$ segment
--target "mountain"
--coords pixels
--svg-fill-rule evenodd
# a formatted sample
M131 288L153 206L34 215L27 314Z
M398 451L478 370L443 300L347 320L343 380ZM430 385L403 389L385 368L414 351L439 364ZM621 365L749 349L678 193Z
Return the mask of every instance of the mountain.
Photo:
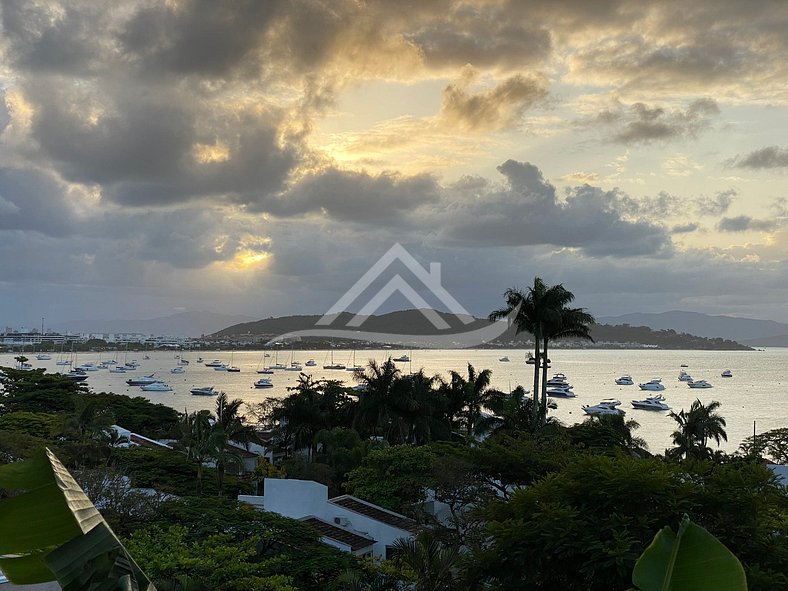
M672 329L676 331L709 338L723 338L740 342L745 341L751 345L767 345L763 339L788 335L788 324L765 320L758 320L727 316L715 316L692 312L675 311L660 313L636 313L619 316L597 318L598 322L608 324L628 324L632 326L647 326L653 329L660 330Z
M681 334L673 330L653 330L645 326L615 325L598 324L591 329L597 345L586 342L581 346L593 346L609 348L646 346L667 349L747 350L747 346L723 338L708 338L687 334ZM230 326L209 337L218 340L223 339L242 340L248 342L270 339L285 333L316 328L319 315L272 318ZM435 328L419 310L406 310L368 317L361 328L365 331L397 335L437 335ZM438 334L456 334L489 326L489 320L470 317L470 324L463 324L455 315L438 312L439 316L449 324L450 328ZM523 347L532 336L527 333L516 334L511 327L507 332L489 345L494 346ZM332 323L333 327L345 326L354 315L343 313ZM309 341L314 345L318 341L329 341L315 337ZM576 342L563 342L561 346L574 346Z
M148 319L106 320L88 320L53 323L46 328L59 332L90 333L135 333L187 337L198 337L204 334L211 334L231 324L236 324L255 320L251 317L239 315L229 315L210 312L183 312L168 316Z

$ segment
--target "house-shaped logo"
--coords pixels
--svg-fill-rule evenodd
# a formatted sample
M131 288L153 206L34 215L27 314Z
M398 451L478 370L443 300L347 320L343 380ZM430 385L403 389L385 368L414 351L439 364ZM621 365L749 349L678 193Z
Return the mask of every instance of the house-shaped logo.
M506 318L477 328L459 332L453 331L442 315L428 305L426 300L400 274L396 274L362 306L360 310L343 326L335 327L331 326L344 313L378 280L382 277L393 264L402 264L452 314L463 324L467 326L475 320L453 296L441 285L441 268L439 263L430 263L428 271L401 244L396 243L316 322L315 328L290 332L276 336L268 341L268 345L292 339L313 338L347 339L372 343L398 344L411 347L456 348L474 347L493 340L504 334L517 314L519 306ZM371 316L392 296L397 293L402 294L412 305L422 313L436 330L431 334L398 334L364 331L361 325Z
M393 264L399 261L452 313L467 325L473 321L471 316L463 307L441 284L441 263L431 262L429 272L399 243L395 243L318 321L317 326L329 326L344 312ZM424 315L437 330L448 330L450 326L400 274L396 274L350 320L345 326L358 328L385 303L393 295L399 291L417 309Z

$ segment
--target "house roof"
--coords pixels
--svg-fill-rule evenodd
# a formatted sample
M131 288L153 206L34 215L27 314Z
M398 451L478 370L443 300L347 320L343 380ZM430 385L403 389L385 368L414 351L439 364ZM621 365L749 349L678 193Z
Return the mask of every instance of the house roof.
M422 530L421 526L414 520L402 515L382 508L378 506L349 495L342 495L329 500L329 502L393 527L415 534Z
M339 526L330 523L314 516L309 516L301 519L301 521L309 525L318 532L321 536L349 546L353 552L373 545L377 541L372 538Z

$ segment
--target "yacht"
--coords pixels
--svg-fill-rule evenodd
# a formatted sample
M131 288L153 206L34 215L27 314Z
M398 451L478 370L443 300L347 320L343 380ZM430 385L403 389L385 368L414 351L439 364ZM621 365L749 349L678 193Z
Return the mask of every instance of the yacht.
M207 396L214 396L219 394L219 392L215 390L213 386L207 387L193 388L189 391L194 395Z
M561 373L556 373L553 377L546 381L546 386L564 386L568 385L565 374Z
M73 370L63 375L73 381L80 382L85 380L89 377L86 373L78 370Z
M182 367L175 367L170 370L170 373L175 374L183 374L185 373L185 369Z
M664 386L659 378L655 378L648 382L639 384L639 388L642 390L651 391L661 391L665 390L665 386Z
M624 375L616 379L615 382L618 385L634 385L634 382L632 377L628 375Z
M400 355L402 356L393 359L394 362L410 362L411 358L407 355Z
M70 360L58 360L57 362L56 360L56 365L63 366L67 366L72 364L72 361Z
M499 362L510 362L510 360L507 355L503 357L499 358Z
M687 385L691 388L709 388L713 387L711 384L704 380L693 380L695 381L691 381L687 382Z
M240 368L239 368L235 366L227 366L226 369L227 372L232 372L236 373L240 372Z
M313 367L317 365L315 360L313 359L309 359L305 364L305 366L309 367Z
M216 359L212 361L203 364L207 367L219 367L225 365L220 360Z
M146 391L161 392L172 391L172 388L168 384L161 382L156 382L149 384L140 386L141 390Z
M127 385L132 386L142 386L151 384L160 381L152 376L155 374L150 374L150 375L126 380Z
M37 360L50 360L52 359L51 355L45 354L37 354L36 357Z
M598 404L593 406L586 405L582 406L584 412L589 415L622 415L626 413L617 407L622 404L620 401L612 399L607 399L602 401Z
M546 390L546 395L549 397L572 398L576 397L575 393L571 391L572 386L568 385L562 386L555 386Z
M272 365L270 369L275 370L283 370L287 369L287 366L281 363L274 363L274 365ZM325 370L325 365L324 368Z
M649 397L644 400L636 401L632 399L631 403L634 408L644 410L666 411L671 409L665 402L665 398L661 394Z
M262 378L254 382L254 387L257 388L269 388L273 387L273 384L271 380Z
M732 371L730 369L726 369L721 373L721 377L728 378L733 377Z
M682 370L681 370L678 377L678 380L681 381L687 382L692 381L692 377L686 372Z

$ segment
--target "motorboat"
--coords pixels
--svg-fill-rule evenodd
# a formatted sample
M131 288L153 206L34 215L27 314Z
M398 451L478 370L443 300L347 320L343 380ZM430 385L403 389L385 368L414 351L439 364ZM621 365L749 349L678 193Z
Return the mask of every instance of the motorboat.
M45 354L37 354L36 357L37 360L50 360L52 359L51 355Z
M317 365L315 360L313 359L309 359L305 364L305 366L309 367L313 367Z
M644 410L666 411L671 409L665 402L664 396L660 395L648 397L644 400L636 401L632 399L631 403L634 408Z
M276 364L272 365L270 369L275 370L283 370L287 369L287 365L280 363L274 363Z
M616 407L622 405L619 400L610 399L602 400L599 404L592 406L587 405L581 406L584 412L589 415L622 415L626 412Z
M682 370L679 374L678 379L680 381L682 381L687 382L692 381L692 377L686 372Z
M117 361L115 359L112 359L104 361L105 364L110 365L117 365Z
M639 384L639 388L642 390L651 391L661 391L665 390L665 386L664 386L659 378L655 378L648 382Z
M127 370L124 366L117 366L109 368L109 373L120 373L124 374L128 371Z
M141 390L146 391L161 392L172 391L172 388L167 384L163 382L156 382L149 384L140 386Z
M194 395L207 396L214 396L219 394L219 392L215 390L213 386L208 386L210 387L205 387L193 388L189 391Z
M337 363L336 364L332 363L331 364L323 365L323 369L330 370L345 370L346 368L347 367L343 364Z
M204 360L201 356L196 359L197 364L198 363L203 363L204 361Z
M568 384L566 377L563 373L555 373L554 376L546 381L546 384L548 387L553 386L564 386Z
M60 361L56 361L56 365L61 366L67 366L72 364L72 361L70 360L58 360Z
M510 359L506 356L499 358L499 362L505 362L503 363L510 362Z
M143 360L150 360L150 356L146 354L143 355Z
M730 369L726 369L721 373L721 377L728 378L734 377L733 376L732 372Z
M178 362L179 365L188 365L190 362L188 360L180 358Z
M80 382L85 380L89 377L86 373L78 370L73 370L65 374L61 374L69 379L76 382Z
M224 365L222 361L216 359L212 361L203 364L207 367L219 367Z
M687 385L691 388L699 388L704 389L714 387L705 380L695 380L687 382Z
M211 366L209 367L213 367L214 371L221 371L225 372L228 371L228 365L226 364L221 364L217 366Z
M80 370L92 372L95 371L99 371L99 367L98 367L92 363L86 363L81 365L76 369L82 369Z
M358 384L351 387L351 389L355 392L366 392L368 389L368 385L365 383L361 383L363 384Z
M681 364L680 367L683 368L687 368L690 367L686 364Z
M531 364L535 365L537 363L537 359L529 352L526 361L527 364Z
M185 369L182 367L175 367L170 370L170 373L175 374L183 374L185 373Z
M132 386L142 386L151 384L160 381L154 377L154 374L150 374L150 375L137 378L133 378L126 380L127 385Z
M240 372L240 368L239 368L235 366L227 366L226 369L227 372L231 372L236 373Z
M19 370L28 371L33 369L33 365L27 362L19 362L15 367L15 369Z
M410 362L411 360L409 356L407 355L402 355L398 357L393 359L394 362Z
M262 378L254 382L254 387L257 388L269 388L273 387L273 384L271 380Z
M571 391L572 387L569 385L565 385L563 386L555 386L546 390L546 394L548 397L571 398L577 397L575 393Z
M634 382L632 377L628 375L624 375L616 379L615 382L618 385L634 385Z

